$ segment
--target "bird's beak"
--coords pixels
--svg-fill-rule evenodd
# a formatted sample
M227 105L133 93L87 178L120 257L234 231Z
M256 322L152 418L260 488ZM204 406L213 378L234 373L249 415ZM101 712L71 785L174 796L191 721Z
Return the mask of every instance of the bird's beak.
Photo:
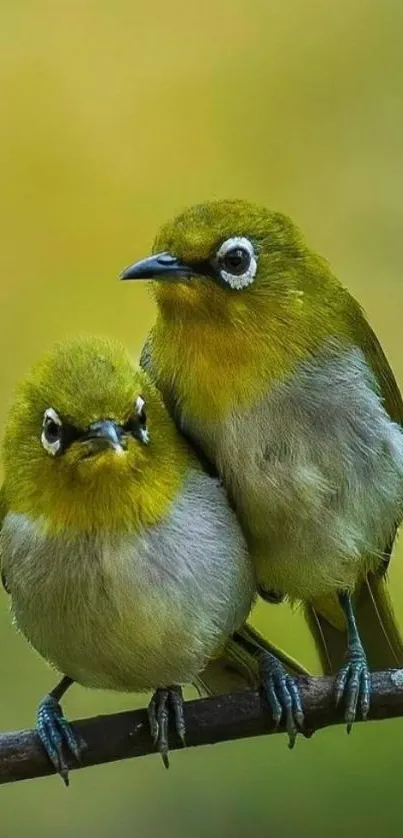
M110 420L94 422L89 428L82 441L91 445L91 451L95 454L108 449L111 449L117 453L122 453L125 447L122 437L122 429L118 424Z
M178 259L167 252L163 252L139 261L127 267L120 275L120 280L150 279L179 281L189 277L197 272L194 267L184 264Z

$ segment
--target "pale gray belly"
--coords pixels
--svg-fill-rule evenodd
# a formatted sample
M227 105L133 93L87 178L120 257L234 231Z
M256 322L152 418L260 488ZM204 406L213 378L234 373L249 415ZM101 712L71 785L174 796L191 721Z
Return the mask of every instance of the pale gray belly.
M255 583L251 564L240 529L218 482L195 472L164 522L148 530L147 536L119 537L100 540L92 537L52 538L42 535L36 524L21 516L7 515L0 538L1 559L11 589L12 605L17 625L39 652L59 669L84 685L105 688L140 691L165 685L192 681L232 632L242 624L250 609Z
M361 575L378 564L401 519L403 502L403 434L401 428L390 420L376 391L375 381L360 350L329 350L299 368L292 377L272 391L248 412L234 413L222 425L212 422L209 428L199 426L184 415L182 419L184 426L202 445L215 462L233 499L248 538L260 583L296 598L311 599L343 587L353 588Z

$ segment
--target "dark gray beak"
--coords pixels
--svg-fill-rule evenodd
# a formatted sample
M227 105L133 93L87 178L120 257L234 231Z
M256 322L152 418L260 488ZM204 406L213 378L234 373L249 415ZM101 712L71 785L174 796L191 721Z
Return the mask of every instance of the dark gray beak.
M83 442L91 442L94 452L98 452L110 448L116 451L122 451L125 446L122 440L122 429L118 424L110 420L94 422L89 428L88 431L82 439Z
M120 274L120 280L151 279L169 279L176 281L188 277L197 272L193 267L184 264L175 257L166 252L163 252L139 261L129 266Z

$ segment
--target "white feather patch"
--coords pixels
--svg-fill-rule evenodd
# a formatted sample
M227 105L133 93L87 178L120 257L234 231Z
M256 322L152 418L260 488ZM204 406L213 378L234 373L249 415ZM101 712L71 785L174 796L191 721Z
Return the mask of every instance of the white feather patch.
M233 274L223 269L220 269L220 275L223 280L229 284L232 289L239 290L246 287L252 283L255 277L257 269L257 262L255 252L252 243L245 237L233 237L223 242L218 251L216 257L218 264L231 250L240 249L247 251L250 257L250 262L248 268L244 273L239 275Z

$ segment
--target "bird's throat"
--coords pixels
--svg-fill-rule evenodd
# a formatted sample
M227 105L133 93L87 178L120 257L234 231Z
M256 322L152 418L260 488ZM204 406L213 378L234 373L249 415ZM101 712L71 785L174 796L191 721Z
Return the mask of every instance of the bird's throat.
M223 418L231 412L255 403L266 392L289 374L304 355L304 347L298 339L293 342L282 325L268 322L264 325L250 321L247 328L241 327L239 323L227 322L214 324L200 319L167 320L160 315L153 334L152 353L159 387L168 399L172 391L183 415L197 416L199 421L207 422Z

